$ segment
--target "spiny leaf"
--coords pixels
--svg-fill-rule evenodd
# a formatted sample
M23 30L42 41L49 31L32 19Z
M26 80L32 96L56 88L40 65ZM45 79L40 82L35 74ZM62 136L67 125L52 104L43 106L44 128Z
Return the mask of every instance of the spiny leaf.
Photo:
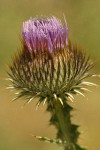
M55 144L63 145L66 144L66 141L63 141L59 139L49 139L48 137L44 137L38 136L33 135L33 137L41 141L50 143Z

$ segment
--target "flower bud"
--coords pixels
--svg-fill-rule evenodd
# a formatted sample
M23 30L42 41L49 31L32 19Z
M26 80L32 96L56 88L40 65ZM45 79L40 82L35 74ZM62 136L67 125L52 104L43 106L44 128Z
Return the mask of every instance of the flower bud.
M90 59L85 56L85 53L76 46L72 46L74 45L69 42L68 41L68 28L66 22L62 25L61 21L54 17L48 18L44 18L40 17L42 18L35 18L33 19L31 18L27 21L23 23L22 33L22 37L23 41L22 44L22 49L14 58L11 65L10 64L10 69L9 76L11 77L12 87L19 91L17 96L15 99L22 97L26 97L28 99L28 103L36 97L40 98L39 99L39 102L48 102L48 99L57 98L63 105L63 102L62 97L66 97L70 99L71 100L73 100L73 94L79 94L84 95L82 94L84 83L87 85L87 82L83 82L83 80L89 76L91 76L88 72L91 68L93 65L90 60Z

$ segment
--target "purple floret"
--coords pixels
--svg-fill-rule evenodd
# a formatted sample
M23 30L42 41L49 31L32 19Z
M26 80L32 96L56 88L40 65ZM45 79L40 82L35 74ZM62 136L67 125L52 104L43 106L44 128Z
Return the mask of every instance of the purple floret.
M50 51L51 52L56 49L63 48L68 45L68 28L66 22L66 20L64 25L55 17L54 16L50 18L43 18L41 17L40 19L36 18L33 19L31 18L27 21L23 23L22 35L25 42L30 52L34 50L34 52L42 50L43 51L45 49Z

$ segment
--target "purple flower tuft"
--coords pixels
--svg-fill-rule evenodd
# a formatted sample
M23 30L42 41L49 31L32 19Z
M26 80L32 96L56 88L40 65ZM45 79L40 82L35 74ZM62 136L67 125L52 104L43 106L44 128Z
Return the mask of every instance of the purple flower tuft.
M68 28L65 19L65 24L63 25L60 20L53 16L54 17L48 18L43 18L41 17L40 19L36 18L33 19L31 18L27 21L23 23L22 35L25 42L30 52L31 51L41 51L45 50L45 49L50 51L51 52L55 50L56 49L63 48L68 45Z

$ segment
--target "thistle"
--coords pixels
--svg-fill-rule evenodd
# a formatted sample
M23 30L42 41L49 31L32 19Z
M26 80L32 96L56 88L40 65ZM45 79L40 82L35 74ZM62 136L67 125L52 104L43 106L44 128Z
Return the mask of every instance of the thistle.
M94 76L88 72L93 67L93 63L91 61L81 49L71 43L68 39L68 29L67 24L65 18L62 25L61 21L54 17L48 18L40 18L31 18L27 21L23 23L22 34L22 49L17 53L12 61L11 65L9 66L10 70L8 74L9 74L9 80L11 81L11 85L9 87L17 90L16 97L12 100L15 100L22 97L26 99L26 103L30 102L36 98L38 98L37 109L41 103L47 104L47 109L51 114L50 125L54 125L57 130L56 138L54 140L44 137L40 137L36 136L36 138L44 141L48 141L52 143L56 143L63 146L65 150L85 150L85 148L80 147L77 142L79 137L78 125L72 124L71 119L71 114L70 114L73 109L70 105L69 101L74 101L74 95L79 94L84 96L84 91L88 91L87 87L95 84L88 82L84 81L88 77Z

